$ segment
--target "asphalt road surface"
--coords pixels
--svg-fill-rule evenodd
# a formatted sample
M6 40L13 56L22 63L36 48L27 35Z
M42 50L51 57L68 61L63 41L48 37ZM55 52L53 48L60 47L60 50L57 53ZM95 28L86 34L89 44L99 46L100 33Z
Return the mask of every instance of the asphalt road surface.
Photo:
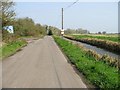
M14 56L9 57L2 62L2 87L5 88L87 88L86 86L81 79L79 75L75 72L73 68L67 61L67 60L58 47L51 36L47 36L42 39L37 40L29 44L20 51L13 55Z

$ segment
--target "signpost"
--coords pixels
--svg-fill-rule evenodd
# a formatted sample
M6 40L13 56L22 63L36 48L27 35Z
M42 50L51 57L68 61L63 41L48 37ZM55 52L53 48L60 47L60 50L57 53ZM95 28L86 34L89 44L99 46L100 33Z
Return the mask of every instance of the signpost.
M13 26L4 26L6 27L2 27L10 33L14 33Z

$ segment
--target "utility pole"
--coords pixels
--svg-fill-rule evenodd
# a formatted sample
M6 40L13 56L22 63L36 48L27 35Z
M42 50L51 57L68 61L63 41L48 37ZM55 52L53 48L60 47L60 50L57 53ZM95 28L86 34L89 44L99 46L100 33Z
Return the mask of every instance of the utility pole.
M62 9L62 31L63 29L63 7Z
M63 7L62 10L62 24L61 33L62 37L64 33L63 22Z

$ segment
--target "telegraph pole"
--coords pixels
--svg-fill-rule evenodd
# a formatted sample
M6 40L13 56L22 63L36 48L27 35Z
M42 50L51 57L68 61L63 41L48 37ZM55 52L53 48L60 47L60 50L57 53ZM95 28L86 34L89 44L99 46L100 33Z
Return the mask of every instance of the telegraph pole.
M62 37L64 33L63 22L63 7L62 10L62 24L61 33Z
M63 7L62 9L62 31L63 29Z
M61 34L63 37L64 33L64 25L63 21L64 23L63 18L63 7L62 10L62 16L61 27L62 25L61 30ZM64 10L71 7L72 6L80 0L77 0L65 8L64 9Z

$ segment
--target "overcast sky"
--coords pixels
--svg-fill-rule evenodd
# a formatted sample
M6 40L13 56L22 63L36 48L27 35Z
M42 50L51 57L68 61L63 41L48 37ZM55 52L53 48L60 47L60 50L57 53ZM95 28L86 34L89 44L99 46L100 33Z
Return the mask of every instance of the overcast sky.
M76 28L81 28L89 30L91 32L105 31L115 33L113 32L118 32L118 3L116 2L78 2L72 6L71 7L64 10L64 27L65 29L69 28L78 29ZM17 14L17 18L25 17L29 17L33 19L36 23L39 23L43 25L45 24L55 26L59 28L61 28L61 9L62 7L65 8L69 5L73 3L74 2L16 2L15 9L15 10ZM77 0L73 0L75 1Z

